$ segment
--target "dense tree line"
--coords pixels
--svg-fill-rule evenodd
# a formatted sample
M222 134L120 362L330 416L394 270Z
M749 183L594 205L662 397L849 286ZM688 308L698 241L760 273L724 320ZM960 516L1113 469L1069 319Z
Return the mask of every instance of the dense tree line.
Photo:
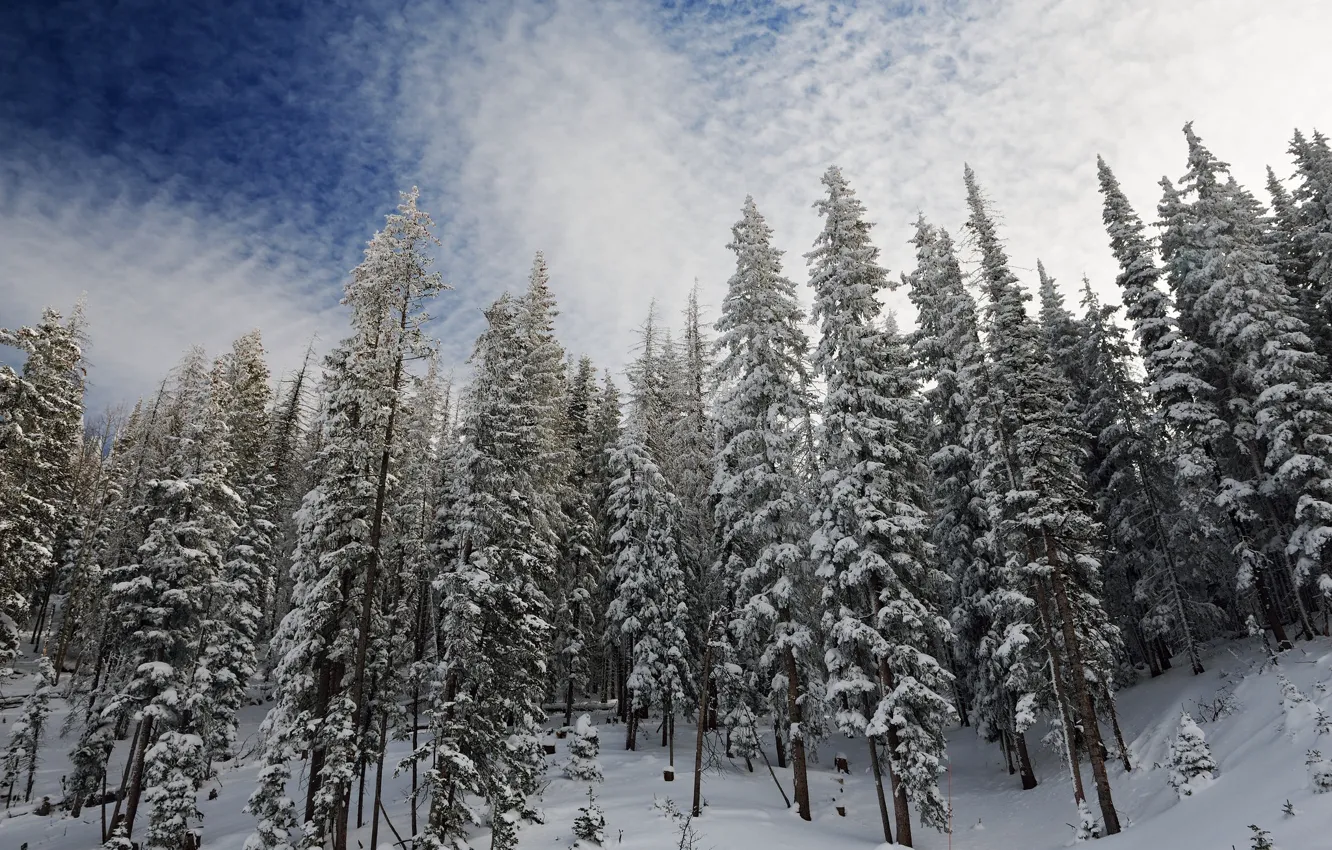
M1294 134L1292 177L1269 176L1266 208L1186 126L1187 164L1180 180L1165 179L1153 227L1133 210L1107 162L1098 161L1099 187L1122 307L1103 304L1089 283L1065 293L1038 260L1035 281L1018 277L978 175L964 169L968 216L958 240L922 216L914 227L915 267L894 278L880 263L866 211L843 172L830 167L814 209L824 225L808 254L810 315L756 204L747 197L728 246L736 262L714 325L706 325L695 291L678 327L650 311L623 384L566 351L555 334L557 284L538 253L525 288L490 304L462 387L442 377L429 311L449 308L444 281L430 266L435 227L411 191L370 241L344 292L350 332L323 357L274 382L257 330L215 359L193 348L151 396L94 424L84 414L83 314L46 311L34 325L0 333L21 366L0 366L0 663L38 652L41 676L3 760L9 797L31 797L49 698L61 692L75 705L65 809L104 801L106 846L194 847L200 790L238 751L238 710L265 704L252 850L348 847L350 832L368 823L377 846L385 770L411 774L410 841L439 849L484 824L495 848L513 847L544 775L543 728L573 726L577 702L615 704L631 750L656 716L673 766L677 719L693 721L696 768L709 735L729 758L790 766L799 816L810 819L809 765L833 730L864 741L877 786L885 840L911 845L913 822L945 830L950 814L938 788L948 727L961 722L998 745L1022 788L1036 786L1032 735L1057 750L1070 772L1082 837L1119 832L1111 774L1131 767L1115 708L1117 688L1182 662L1200 674L1206 640L1261 629L1275 653L1327 629L1332 588L1325 552L1332 528L1332 157L1326 137ZM906 332L882 304L886 290L904 290L918 317ZM392 740L411 742L405 761L385 763ZM124 773L107 776L113 750L125 747ZM1082 762L1090 763L1095 809L1084 784Z

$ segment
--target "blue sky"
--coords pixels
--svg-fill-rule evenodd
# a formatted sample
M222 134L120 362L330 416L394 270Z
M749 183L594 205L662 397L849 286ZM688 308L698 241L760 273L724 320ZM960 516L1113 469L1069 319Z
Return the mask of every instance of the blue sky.
M1098 222L1094 154L1106 154L1146 217L1156 202L1155 180L1183 172L1182 123L1192 118L1210 147L1256 188L1269 161L1282 173L1291 128L1332 127L1332 105L1302 84L1323 74L1318 33L1332 32L1332 12L1324 4L1279 0L1256 7L1242 0L959 0L876 3L647 2L574 0L299 2L43 2L9 0L0 14L0 326L28 322L46 302L61 307L88 293L95 405L141 393L193 342L215 352L253 325L262 327L278 371L293 366L312 335L328 342L341 334L340 285L400 189L416 184L441 228L440 269L455 288L436 308L446 361L461 364L480 325L479 307L523 281L533 250L546 250L561 305L560 330L571 349L618 369L652 298L672 317L697 278L706 304L718 304L730 269L725 244L745 193L752 193L774 227L791 277L801 283L818 220L809 208L827 164L841 164L879 225L874 235L893 274L909 266L909 224L919 210L953 230L962 220L961 164L970 161L1003 213L1016 264L1033 269L1038 255L1070 291L1084 272L1113 300L1112 269Z

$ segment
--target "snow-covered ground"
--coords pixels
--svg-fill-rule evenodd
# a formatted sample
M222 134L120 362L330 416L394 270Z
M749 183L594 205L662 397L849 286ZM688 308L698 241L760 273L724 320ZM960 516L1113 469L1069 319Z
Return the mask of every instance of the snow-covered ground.
M1120 836L1104 840L1104 847L1218 850L1250 847L1250 823L1268 829L1279 850L1315 850L1332 847L1332 794L1314 795L1305 762L1306 751L1318 748L1332 758L1332 734L1319 735L1314 725L1318 707L1332 715L1332 640L1301 643L1273 669L1253 640L1221 645L1211 651L1205 674L1195 677L1183 666L1120 693L1121 720L1134 763L1130 774L1117 761L1110 772L1116 803L1126 828ZM704 774L704 815L692 823L698 850L740 848L771 850L872 847L881 844L878 809L863 742L836 739L823 743L811 775L812 823L802 822L784 803L765 765L759 761L751 774L738 762ZM971 728L949 732L950 774L944 778L955 811L953 837L916 827L914 846L928 850L1044 850L1071 845L1075 818L1070 777L1055 754L1033 742L1040 787L1025 793L1004 768L999 748L979 741ZM665 850L680 847L680 823L666 813L667 800L687 812L692 791L693 729L678 726L675 782L662 779L668 755L653 732L657 722L644 723L638 752L623 751L623 728L596 717L601 729L601 761L606 778L593 789L607 816L607 846L632 850ZM0 821L0 850L82 850L99 844L100 809L88 807L77 820L58 810L50 816L37 816L32 805L15 804ZM240 810L255 784L257 763L244 758L227 766L201 797L204 848L240 850L254 822ZM572 826L588 787L563 777L560 766L567 757L567 740L558 740L540 805L546 823L523 826L519 844L534 848L563 848L573 843ZM1206 735L1220 770L1213 784L1181 802L1167 783L1166 759L1182 708L1191 712ZM68 709L57 699L49 725L34 797L58 800L73 737L57 738ZM405 800L406 776L385 782L392 829L381 823L379 842L385 849L409 834L410 815ZM20 665L21 676L0 684L0 697L23 695L32 679L29 665ZM1234 711L1213 721L1197 704L1211 704L1227 693ZM252 707L245 716L242 736L253 736L264 709ZM1309 699L1302 704L1283 699L1282 675ZM840 778L832 766L838 752L848 755L852 774ZM17 707L3 709L0 740L6 740ZM369 844L369 823L354 835L361 848ZM790 795L790 771L777 768L777 777ZM389 764L407 750L400 743L390 753ZM1292 818L1282 814L1287 799L1298 813ZM478 832L474 846L487 847L485 832Z

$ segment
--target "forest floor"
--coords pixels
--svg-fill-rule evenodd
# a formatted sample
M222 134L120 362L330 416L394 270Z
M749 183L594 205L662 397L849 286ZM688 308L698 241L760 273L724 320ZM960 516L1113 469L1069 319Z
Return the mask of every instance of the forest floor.
M1319 748L1332 758L1332 735L1319 736L1315 728L1316 707L1332 714L1332 640L1303 642L1271 666L1256 640L1219 643L1203 658L1208 672L1194 677L1185 665L1122 690L1117 703L1134 770L1113 763L1110 778L1124 831L1098 847L1176 850L1250 848L1250 823L1269 830L1278 850L1317 850L1332 847L1332 794L1314 795L1305 765L1306 750ZM811 770L812 822L803 822L787 806L762 760L748 773L743 763L723 759L703 776L704 812L691 823L695 850L873 848L883 844L879 813L865 743L836 737L821 744ZM915 826L915 846L927 850L1047 850L1072 845L1075 815L1069 772L1054 752L1037 741L1044 729L1030 732L1040 786L1025 792L1007 771L999 747L979 740L972 728L949 731L950 771L940 782L953 803L953 836ZM674 782L663 780L668 758L655 721L644 721L637 751L624 750L624 728L595 711L592 719L599 724L604 781L593 786L597 801L607 814L606 846L628 850L672 850L681 847L681 822L668 810L689 811L693 778L694 727L678 724ZM241 809L256 783L255 734L265 709L253 706L243 715L241 759L226 765L200 796L204 849L241 850L255 823ZM99 845L101 809L87 807L76 820L58 809L49 817L35 814L36 804L16 803L0 813L0 850L89 850ZM565 848L573 843L572 825L589 786L563 777L568 740L552 740L558 751L549 758L548 783L536 804L546 822L523 825L518 842L525 848ZM1181 802L1167 784L1165 762L1181 709L1190 711L1203 729L1219 767L1215 783ZM69 708L57 698L48 727L33 799L58 801L74 735L58 737ZM397 833L409 836L408 777L386 771L384 798L392 829L380 821L379 847L397 848ZM0 704L26 692L32 679L30 664L18 664L19 675L0 684ZM1294 706L1283 702L1279 673L1295 684L1310 700ZM18 707L0 709L0 742L5 741ZM352 847L369 848L369 796L364 827L355 831ZM1228 700L1233 711L1215 719L1199 706ZM833 770L834 756L846 754L852 772L842 777ZM386 764L392 765L408 751L407 742L394 742ZM773 766L777 781L791 794L791 771ZM489 847L488 833L478 829L471 846ZM1083 764L1093 812L1098 811L1088 767ZM1282 814L1286 800L1298 811L1294 818ZM123 765L123 743L114 761Z

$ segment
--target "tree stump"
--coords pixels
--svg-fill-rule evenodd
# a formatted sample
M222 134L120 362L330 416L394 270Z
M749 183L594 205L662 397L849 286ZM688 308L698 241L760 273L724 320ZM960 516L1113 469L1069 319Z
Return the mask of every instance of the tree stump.
M840 755L835 758L835 769L837 773L850 774L849 763L847 757L842 755Z

